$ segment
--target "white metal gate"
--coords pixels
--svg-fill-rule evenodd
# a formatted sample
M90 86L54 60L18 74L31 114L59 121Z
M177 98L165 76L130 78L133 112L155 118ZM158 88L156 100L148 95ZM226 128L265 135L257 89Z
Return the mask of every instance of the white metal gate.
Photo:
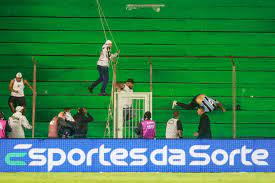
M148 111L152 112L152 93L150 92L145 92L125 93L115 92L114 101L114 138L136 138L136 135L135 130L139 122L141 122L143 117L144 113Z

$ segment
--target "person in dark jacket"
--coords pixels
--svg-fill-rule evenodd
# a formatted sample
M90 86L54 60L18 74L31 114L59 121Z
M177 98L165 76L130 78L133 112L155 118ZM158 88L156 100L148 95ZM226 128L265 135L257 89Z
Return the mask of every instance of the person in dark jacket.
M200 117L200 123L198 129L198 131L194 133L195 134L193 135L199 139L211 139L212 137L210 125L210 120L208 116L207 116L203 107L200 107L197 112Z
M57 121L58 127L58 136L61 138L69 138L73 137L76 131L76 125L75 121L71 115L70 110L71 110L70 108L66 108L64 111L63 117L59 117Z
M93 121L95 119L88 113L86 108L79 108L78 112L75 116L74 114L74 119L76 123L76 132L74 136L76 138L86 138L88 130L88 123ZM86 115L87 113L87 117Z

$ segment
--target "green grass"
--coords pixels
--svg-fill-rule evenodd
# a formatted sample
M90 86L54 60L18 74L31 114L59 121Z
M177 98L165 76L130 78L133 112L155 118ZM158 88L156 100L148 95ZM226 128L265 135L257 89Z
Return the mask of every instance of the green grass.
M78 183L126 183L156 183L154 182L161 183L213 183L244 183L242 182L251 183L275 183L275 173L2 173L0 176L0 182L2 183L6 182L15 183L23 182L30 183L37 183L35 182L44 183L63 183Z

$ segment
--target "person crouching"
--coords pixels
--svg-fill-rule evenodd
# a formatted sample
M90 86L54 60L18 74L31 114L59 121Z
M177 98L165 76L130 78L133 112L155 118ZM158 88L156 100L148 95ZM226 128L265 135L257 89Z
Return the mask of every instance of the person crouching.
M136 134L137 134L139 138L148 139L154 139L156 134L156 125L155 121L151 120L151 112L147 111L144 115L144 121L142 121L139 125L136 130Z

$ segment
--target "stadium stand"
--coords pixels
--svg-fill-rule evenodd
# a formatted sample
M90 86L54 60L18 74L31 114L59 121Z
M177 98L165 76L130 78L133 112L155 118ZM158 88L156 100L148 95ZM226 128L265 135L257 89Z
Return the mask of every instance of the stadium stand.
M101 2L112 31L121 51L117 74L117 81L124 81L129 78L135 78L135 91L149 91L149 72L148 57L153 62L153 118L157 123L157 138L165 138L165 128L167 120L171 117L171 104L174 99L185 102L190 101L193 96L200 93L219 99L225 106L228 112L224 113L219 111L209 114L212 124L212 133L214 138L232 138L232 69L230 56L234 57L237 70L237 104L241 105L241 110L237 111L237 138L258 137L275 137L275 117L274 113L275 93L275 49L274 45L275 41L275 13L271 7L275 7L275 1L269 0L265 1L249 0L244 7L240 0L222 1L201 1L195 4L192 0L184 1L180 0L168 1L161 1L170 9L162 8L160 12L155 12L147 8L127 11L125 7L129 0L121 0L111 6L107 6L108 1ZM33 66L31 57L35 56L37 63L37 100L36 127L35 136L39 138L47 137L48 131L48 125L53 116L66 107L87 107L95 119L90 125L89 138L99 138L103 137L109 97L102 97L90 94L87 89L91 82L97 79L96 63L100 52L101 46L105 41L97 11L95 1L87 0L74 0L60 1L52 0L42 1L28 0L0 1L0 97L1 101L0 108L7 116L11 115L8 106L8 84L17 72L22 72L23 76L31 82L33 77ZM195 111L182 111L181 117L184 137L191 138L198 125L199 118ZM26 88L27 100L27 117L31 122L31 93ZM135 0L130 3L146 3L146 0ZM111 84L109 84L107 92L111 92ZM31 132L27 131L26 135L31 138ZM94 93L99 93L99 86ZM178 11L178 7L182 7L182 11Z

